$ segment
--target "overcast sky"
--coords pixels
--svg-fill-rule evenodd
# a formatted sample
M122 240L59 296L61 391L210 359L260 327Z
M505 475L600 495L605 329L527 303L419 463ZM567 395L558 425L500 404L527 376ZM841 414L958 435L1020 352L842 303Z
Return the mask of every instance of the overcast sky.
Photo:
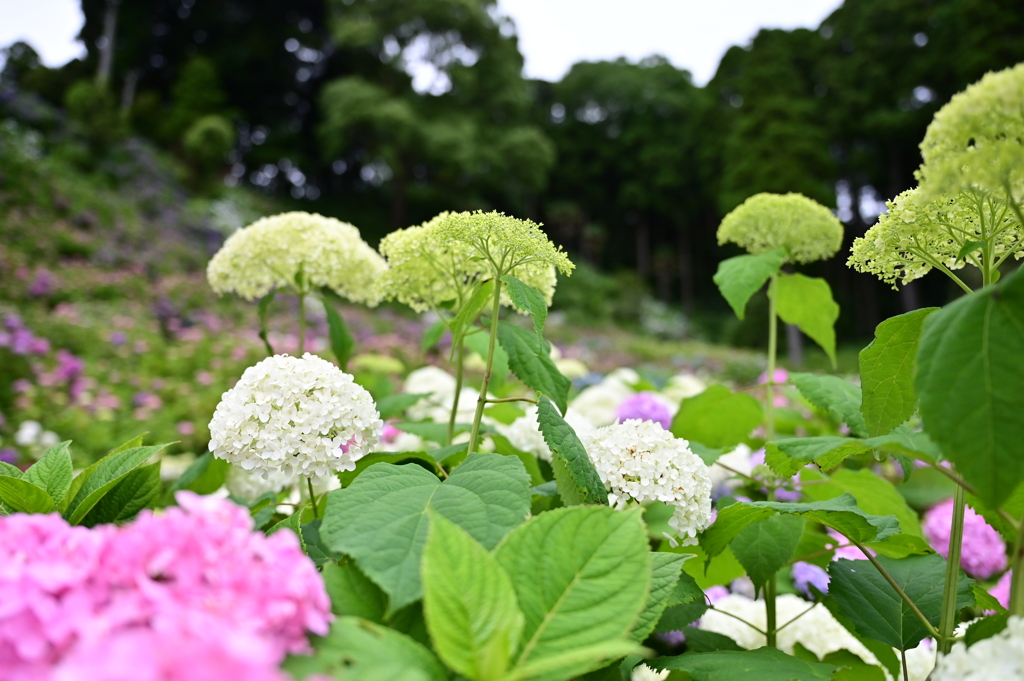
M526 76L558 81L576 61L613 59L623 55L634 61L655 53L666 56L675 66L691 70L698 85L706 83L713 75L720 57L731 44L746 44L760 28L815 27L842 3L838 0L499 0L499 8L515 20L525 61ZM78 0L0 0L0 47L21 39L31 43L40 53L46 66L56 66L84 53L83 45L74 41L82 22Z

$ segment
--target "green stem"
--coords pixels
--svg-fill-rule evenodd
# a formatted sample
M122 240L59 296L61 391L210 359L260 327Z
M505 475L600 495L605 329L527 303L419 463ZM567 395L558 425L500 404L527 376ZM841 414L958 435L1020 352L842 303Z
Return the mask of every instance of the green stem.
M939 630L939 649L942 654L948 654L952 646L952 640L957 618L957 609L956 605L958 588L965 508L965 489L961 486L957 485L954 489L953 517L949 545L943 595L943 602Z
M454 429L456 421L463 381L464 350L463 343L459 342L456 351L456 384L452 407L450 415L446 437L446 446L451 446L454 435Z
M769 299L769 337L766 393L767 397L766 404L766 441L773 441L775 434L774 411L774 376L776 363L777 345L777 315L776 308L777 286L777 273L771 276L769 283L768 295Z
M312 476L306 476L307 485L311 503L313 511L314 518L319 518L317 503L316 497L313 489L312 480Z
M501 297L501 285L500 276L496 276L491 314L489 342L485 373L478 399L467 450L468 455L474 453L478 443L480 426L484 409L487 403L487 393L491 376L496 344Z
M304 352L305 344L306 317L305 312L305 293L299 293L298 296L299 303L298 346L298 354L301 358Z
M764 588L764 594L766 609L766 632L767 646L772 648L777 647L777 620L776 597L777 587L776 576L774 573L768 580Z
M1019 616L1024 615L1024 518L1022 518L1017 531L1017 537L1011 562L1012 575L1011 580L1011 590L1009 606L1010 615Z
M500 403L523 402L527 402L535 405L538 404L538 401L530 398L524 397L510 397L506 398L501 398L487 399L487 403Z

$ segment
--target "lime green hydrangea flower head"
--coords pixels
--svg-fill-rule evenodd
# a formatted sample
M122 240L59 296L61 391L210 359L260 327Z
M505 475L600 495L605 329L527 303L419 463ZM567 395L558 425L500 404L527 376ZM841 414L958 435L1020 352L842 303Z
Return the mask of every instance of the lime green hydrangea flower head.
M855 239L847 264L858 271L875 275L895 288L921 277L935 267L948 274L969 264L982 267L982 242L988 240L991 244L990 259L999 263L1011 255L1018 259L1024 256L1020 226L1003 201L980 191L963 192L952 199L942 198L931 200L919 189L912 189L902 193L887 203L887 210L863 237Z
M537 224L531 221L513 218L497 212L478 212L449 213L439 220L434 228L439 241L447 246L459 246L468 248L477 273L485 278L498 277L508 274L539 290L550 305L556 284L556 270L568 276L575 267L561 248L555 246ZM512 305L503 294L502 304Z
M829 258L839 250L843 235L843 226L829 209L798 193L779 194L761 193L750 197L726 216L718 229L718 244L733 242L755 255L783 248L787 251L787 262L798 263L808 263Z
M231 235L207 266L207 277L211 286L218 294L233 293L250 300L262 297L274 289L289 289L303 294L314 288L325 286L354 302L375 305L379 300L377 281L387 268L385 262L375 250L363 241L357 228L350 224L316 214L289 212L263 218Z
M936 113L920 146L923 160L918 176L923 194L928 201L956 195L963 191L975 189L1003 196L1018 208L1024 197L1024 92L1024 63L1005 70L990 73L955 96Z
M455 300L458 307L471 295L472 284L479 266L472 262L473 252L467 244L445 243L436 235L437 223L447 217L448 213L441 213L429 222L390 233L381 242L378 247L390 266L378 282L382 298L401 302L420 312L437 307L448 300Z

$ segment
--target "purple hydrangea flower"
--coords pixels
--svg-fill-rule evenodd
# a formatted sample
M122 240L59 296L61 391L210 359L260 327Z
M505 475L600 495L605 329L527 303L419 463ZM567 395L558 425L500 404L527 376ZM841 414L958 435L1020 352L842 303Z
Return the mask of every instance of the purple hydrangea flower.
M18 461L19 457L18 451L12 448L4 448L0 450L0 462L11 464L14 464Z
M1004 608L1008 608L1009 604L1012 576L1012 569L1003 574L998 583L990 589L990 593ZM993 614L987 611L986 614Z
M660 424L665 431L671 429L672 414L668 406L659 400L651 392L639 392L623 401L616 409L616 418L621 422L633 419L638 419L644 421L650 421Z
M814 595L809 588L812 586L820 593L828 593L830 578L827 572L822 568L816 565L801 561L793 563L791 575L795 588L809 598L814 598Z
M961 565L967 574L978 579L986 579L1004 570L1007 566L1006 547L998 531L988 525L984 518L968 507L965 511L961 561ZM948 554L953 512L953 500L949 499L928 510L924 516L922 526L923 532L931 547L945 558Z
M111 333L109 340L113 345L122 345L126 342L127 338L126 334L122 331L115 331Z

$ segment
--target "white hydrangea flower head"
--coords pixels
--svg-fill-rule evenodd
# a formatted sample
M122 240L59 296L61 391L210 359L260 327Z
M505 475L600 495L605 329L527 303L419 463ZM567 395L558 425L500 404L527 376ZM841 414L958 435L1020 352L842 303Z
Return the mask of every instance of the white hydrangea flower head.
M583 389L571 402L570 406L587 418L596 427L601 427L613 424L616 420L616 412L619 405L635 392L626 382L610 374L599 383ZM620 369L613 373L624 371Z
M526 411L525 415L517 419L510 425L499 424L497 428L500 434L504 435L512 445L521 451L531 453L544 460L551 462L552 454L539 428L537 407L531 406ZM569 406L565 415L564 419L573 429L586 450L595 427L583 414Z
M699 457L692 453L686 440L675 437L653 421L631 420L597 429L592 435L588 452L602 481L609 493L609 503L615 508L623 508L631 501L640 503L660 500L676 509L667 523L684 544L695 544L697 535L711 524L711 481L708 468Z
M930 199L952 196L964 191L974 189L1004 197L1007 186L1018 205L1024 197L1024 168L1020 161L1024 136L1024 63L998 72L991 72L956 95L936 113L920 146L923 163L917 174L923 190Z
M829 653L845 649L856 655L868 664L879 665L878 659L837 621L822 604L812 604L793 594L785 594L777 597L778 648L788 654L793 654L795 644L799 643L820 658ZM701 618L699 628L728 636L744 649L751 650L767 645L765 636L734 617L739 617L763 630L768 626L764 600L751 599L740 594L731 594L716 601L714 610L708 610Z
M219 294L234 293L248 300L259 298L276 289L287 289L303 293L315 288L325 286L354 302L374 305L379 302L378 281L388 267L382 257L361 238L359 230L350 224L316 214L289 212L261 219L231 235L208 265L207 276L211 287Z
M372 451L378 442L383 425L370 394L353 381L353 377L326 360L307 353L300 358L277 354L247 369L235 387L224 393L210 424L210 448L214 455L247 470L255 470L267 476L279 470L286 475L327 476L335 471L354 470L356 461Z
M662 681L668 678L671 670L655 670L645 664L641 663L632 669L630 681Z
M843 225L828 208L798 193L779 194L760 193L751 196L725 216L717 232L719 246L729 242L735 243L752 254L759 254L782 248L786 249L788 262L807 263L829 258L839 250L843 235Z
M662 394L677 404L683 400L697 395L701 393L707 388L707 384L702 380L693 374L681 373L670 378L663 389Z
M294 474L289 475L280 469L271 472L264 476L260 470L247 470L235 465L230 465L225 481L225 487L232 496L251 502L268 493L278 493L288 487L292 487L298 480Z
M1006 628L997 635L982 640L967 648L963 642L955 643L950 653L939 661L931 677L933 681L993 681L997 679L1024 679L1024 618L1012 615L1008 620Z

